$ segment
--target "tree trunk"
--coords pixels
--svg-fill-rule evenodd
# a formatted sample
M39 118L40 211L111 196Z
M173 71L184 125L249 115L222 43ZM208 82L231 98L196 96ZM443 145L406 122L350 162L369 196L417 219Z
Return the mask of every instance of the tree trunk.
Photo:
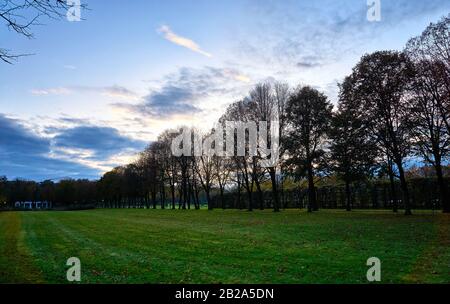
M239 209L242 210L243 208L242 209L241 196L241 183L239 175L238 176L238 191L237 204Z
M263 193L261 189L260 183L258 179L255 179L255 182L257 190L259 207L260 210L264 210L264 198Z
M205 189L206 196L207 200L208 210L213 210L213 207L211 203L210 192L210 190L209 189Z
M253 211L252 193L249 189L247 190L248 198L249 202L247 203L249 204L248 207L248 211Z
M397 213L398 211L398 206L397 197L396 193L394 176L392 164L388 160L388 173L390 182L391 192L391 200L393 204L392 206L393 210L393 212Z
M166 201L165 193L165 189L163 184L161 187L160 193L161 201L161 209L165 209L165 199Z
M450 213L450 202L447 195L447 186L444 179L442 169L441 163L437 163L435 167L437 178L438 184L440 191L440 199L444 213Z
M196 187L194 188L195 196L195 209L198 210L200 209L199 192L197 187Z
M269 172L271 180L272 187L273 203L274 212L279 212L279 198L277 186L276 175L276 171L274 167L270 167Z
M248 198L248 211L253 211L252 193L252 189L250 189L250 185L248 179L248 177L247 176L245 180L246 186L246 187Z
M399 171L401 186L403 194L403 200L405 208L405 215L410 215L412 214L411 210L409 194L408 188L405 176L403 167L401 161L399 161L396 163Z
M173 183L170 187L171 187L171 194L172 204L172 208L173 210L176 209L175 204L175 187Z
M308 167L308 200L309 198L308 207L308 212L316 211L318 210L317 205L315 190L314 179L312 164L309 164Z
M346 201L346 211L351 211L351 194L350 183L348 179L346 179L345 183Z
M193 192L192 187L189 182L188 184L188 188L187 203L187 207L190 211L191 205L191 199L193 195Z
M220 190L220 194L221 204L222 209L225 209L224 194L224 189L223 185L219 185Z
M156 209L157 206L155 205L157 204L156 201L156 192L154 191L152 191L151 196L152 201L153 209Z

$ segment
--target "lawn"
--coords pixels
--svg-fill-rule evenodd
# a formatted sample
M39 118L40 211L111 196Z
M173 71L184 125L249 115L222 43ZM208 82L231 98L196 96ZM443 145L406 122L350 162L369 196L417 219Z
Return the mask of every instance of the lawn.
M351 212L323 210L313 214L297 210L287 210L276 214L270 211L206 210L179 210L100 209L87 211L67 212L0 212L0 283L66 283L66 262L69 257L78 257L81 261L81 273L82 283L366 283L367 259L374 256L381 259L382 283L450 283L450 217L439 213L417 212L410 217L385 211L355 211Z

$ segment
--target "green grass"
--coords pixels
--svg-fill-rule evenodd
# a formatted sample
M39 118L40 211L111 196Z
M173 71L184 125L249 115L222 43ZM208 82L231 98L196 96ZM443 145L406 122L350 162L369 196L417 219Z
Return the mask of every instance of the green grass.
M419 212L409 217L387 211L357 211L351 212L322 210L312 215L296 209L275 213L268 210L251 212L232 210L197 211L193 210L128 210L95 210L72 212L0 212L0 282L7 283L26 282L66 283L66 260L73 256L81 259L82 283L366 283L366 260L373 256L381 258L382 283L450 283L450 216L428 212Z

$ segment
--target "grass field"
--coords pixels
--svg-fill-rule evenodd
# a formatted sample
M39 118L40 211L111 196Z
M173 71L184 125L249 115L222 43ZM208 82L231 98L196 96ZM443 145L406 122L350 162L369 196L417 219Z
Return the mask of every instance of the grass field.
M450 216L428 212L417 212L411 218L385 211L355 211L350 213L324 210L310 215L297 209L274 213L268 210L251 212L232 210L215 210L211 212L204 210L95 210L72 212L0 212L0 283L66 283L66 260L72 256L80 258L82 283L366 283L367 258L374 256L381 260L382 283L450 283Z

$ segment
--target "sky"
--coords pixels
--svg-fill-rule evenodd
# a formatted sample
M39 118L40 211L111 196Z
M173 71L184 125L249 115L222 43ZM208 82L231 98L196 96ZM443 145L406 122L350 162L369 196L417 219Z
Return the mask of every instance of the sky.
M29 54L11 65L0 62L0 176L37 180L71 178L96 179L115 166L127 164L165 129L188 124L203 129L209 129L230 104L245 97L251 87L260 82L283 81L293 87L310 85L324 92L333 103L337 103L338 85L364 54L380 50L402 50L408 39L421 33L427 25L450 13L450 2L446 0L381 0L381 21L371 23L367 18L368 5L366 0L153 0L124 1L120 0L81 0L89 8L81 12L82 21L40 19L41 25L33 27L34 39L29 39L12 32L0 20L0 48L8 49L17 54Z

